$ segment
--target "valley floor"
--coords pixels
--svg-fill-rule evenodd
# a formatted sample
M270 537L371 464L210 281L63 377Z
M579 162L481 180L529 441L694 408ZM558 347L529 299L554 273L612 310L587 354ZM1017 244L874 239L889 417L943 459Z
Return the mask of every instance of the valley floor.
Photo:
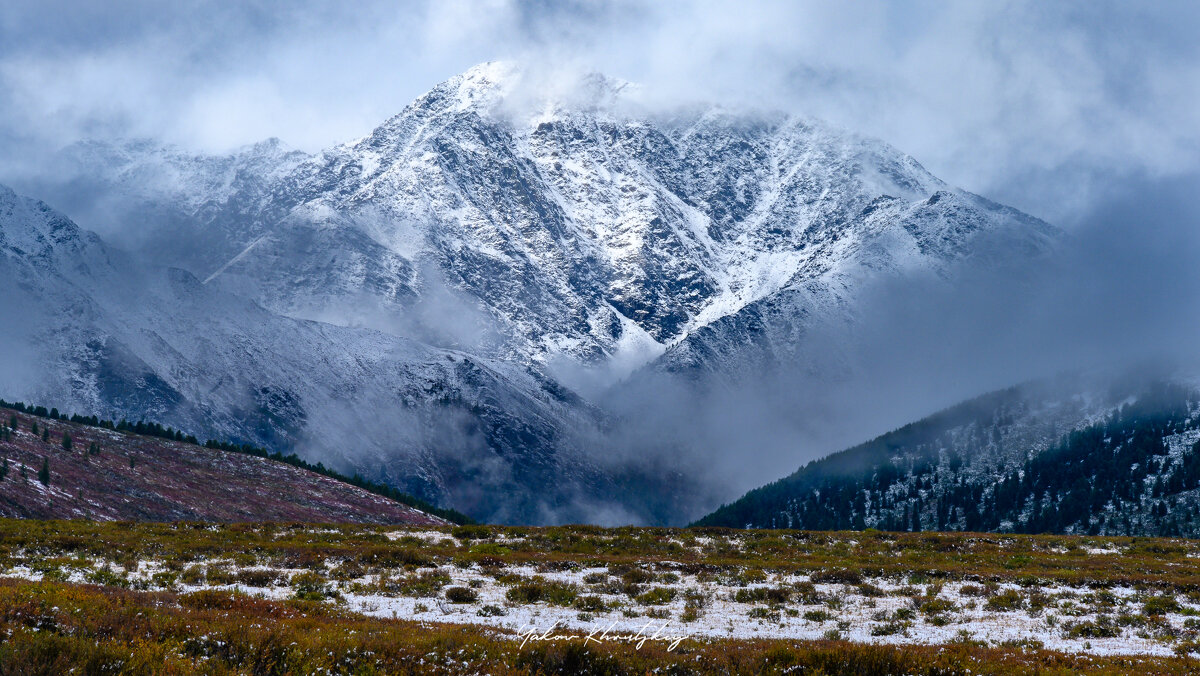
M146 641L123 642L120 629L99 616L118 607L151 614L150 645L184 664L234 672L259 670L253 662L283 638L286 622L268 630L256 618L325 627L297 644L309 647L274 657L343 674L440 665L439 671L520 673L571 660L583 670L627 672L672 665L682 673L759 671L813 673L1130 673L1194 673L1200 670L1200 542L1187 540L917 533L825 533L721 530L463 527L430 529L289 524L117 524L0 520L0 610L0 659L27 659L53 641L108 645L126 672ZM405 636L382 653L372 647L381 635Z

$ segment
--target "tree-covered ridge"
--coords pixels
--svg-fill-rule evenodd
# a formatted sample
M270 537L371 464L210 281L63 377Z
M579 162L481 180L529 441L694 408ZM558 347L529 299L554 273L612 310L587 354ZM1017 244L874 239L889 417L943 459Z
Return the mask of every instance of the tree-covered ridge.
M294 453L285 455L279 452L272 452L260 447L210 439L203 443L203 447L259 457L293 466L340 481L458 524L474 523L471 519L457 510L437 507L425 501L387 485L369 481L358 474L347 476L320 463L312 464L304 460ZM95 416L67 415L56 408L28 405L22 402L10 402L0 399L0 408L5 408L35 416L145 436L160 438L197 445L201 445L196 437L155 422L138 421L133 423L123 419L115 422Z
M1197 413L1200 394L1181 386L1159 383L1145 388L1097 422L1077 428L1043 449L1023 449L1013 431L1023 424L1013 407L1019 398L1017 389L996 393L962 404L846 451L812 462L791 476L753 491L697 522L706 525L823 529L942 530L1192 536L1200 533L1200 418ZM1008 467L1001 464L990 471L977 458L980 453L1009 458ZM1012 449L996 454L1007 443Z

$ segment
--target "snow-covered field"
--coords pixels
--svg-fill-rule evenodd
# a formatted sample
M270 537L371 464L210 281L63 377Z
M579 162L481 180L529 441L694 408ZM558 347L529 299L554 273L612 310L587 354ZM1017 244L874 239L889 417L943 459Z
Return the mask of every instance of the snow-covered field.
M354 566L331 560L311 569L240 566L230 559L198 560L184 570L170 570L163 561L143 560L129 570L111 561L74 559L35 570L27 565L9 567L1 575L29 580L51 579L185 593L208 589L231 590L272 600L302 595L370 616L493 626L515 630L517 638L566 633L583 636L597 632L690 637L792 639L839 638L858 642L896 644L941 644L963 642L1000 646L1039 647L1072 653L1170 655L1200 627L1200 598L1118 586L1098 588L1035 584L978 584L956 581L868 578L843 584L805 575L765 574L757 570L687 573L682 566L665 561L646 566L570 567L558 570L546 565L411 567L353 576ZM429 539L447 539L447 534L428 531Z

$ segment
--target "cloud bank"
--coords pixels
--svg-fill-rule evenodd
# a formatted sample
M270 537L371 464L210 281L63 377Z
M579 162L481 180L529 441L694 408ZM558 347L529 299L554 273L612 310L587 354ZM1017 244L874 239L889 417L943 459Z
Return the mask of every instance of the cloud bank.
M703 100L756 105L812 115L891 142L955 185L998 199L1070 228L1114 185L1132 176L1175 177L1200 167L1200 22L1200 6L1180 1L1143 4L1102 2L1049 5L1033 2L932 3L708 2L701 0L614 3L518 1L157 3L134 0L115 3L17 0L0 7L0 92L7 101L0 116L0 143L26 161L79 138L150 136L200 150L224 150L274 135L310 152L364 134L434 84L481 61L500 59L594 69L638 83L664 102Z

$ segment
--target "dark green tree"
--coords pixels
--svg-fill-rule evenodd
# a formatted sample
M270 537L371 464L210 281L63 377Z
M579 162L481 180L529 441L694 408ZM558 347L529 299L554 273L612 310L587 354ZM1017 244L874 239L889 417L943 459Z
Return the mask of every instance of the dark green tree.
M48 458L43 457L43 462L38 474L38 480L44 485L48 485L50 482L50 472Z
M61 443L63 449L68 452L72 450L72 440L68 432L64 432Z

